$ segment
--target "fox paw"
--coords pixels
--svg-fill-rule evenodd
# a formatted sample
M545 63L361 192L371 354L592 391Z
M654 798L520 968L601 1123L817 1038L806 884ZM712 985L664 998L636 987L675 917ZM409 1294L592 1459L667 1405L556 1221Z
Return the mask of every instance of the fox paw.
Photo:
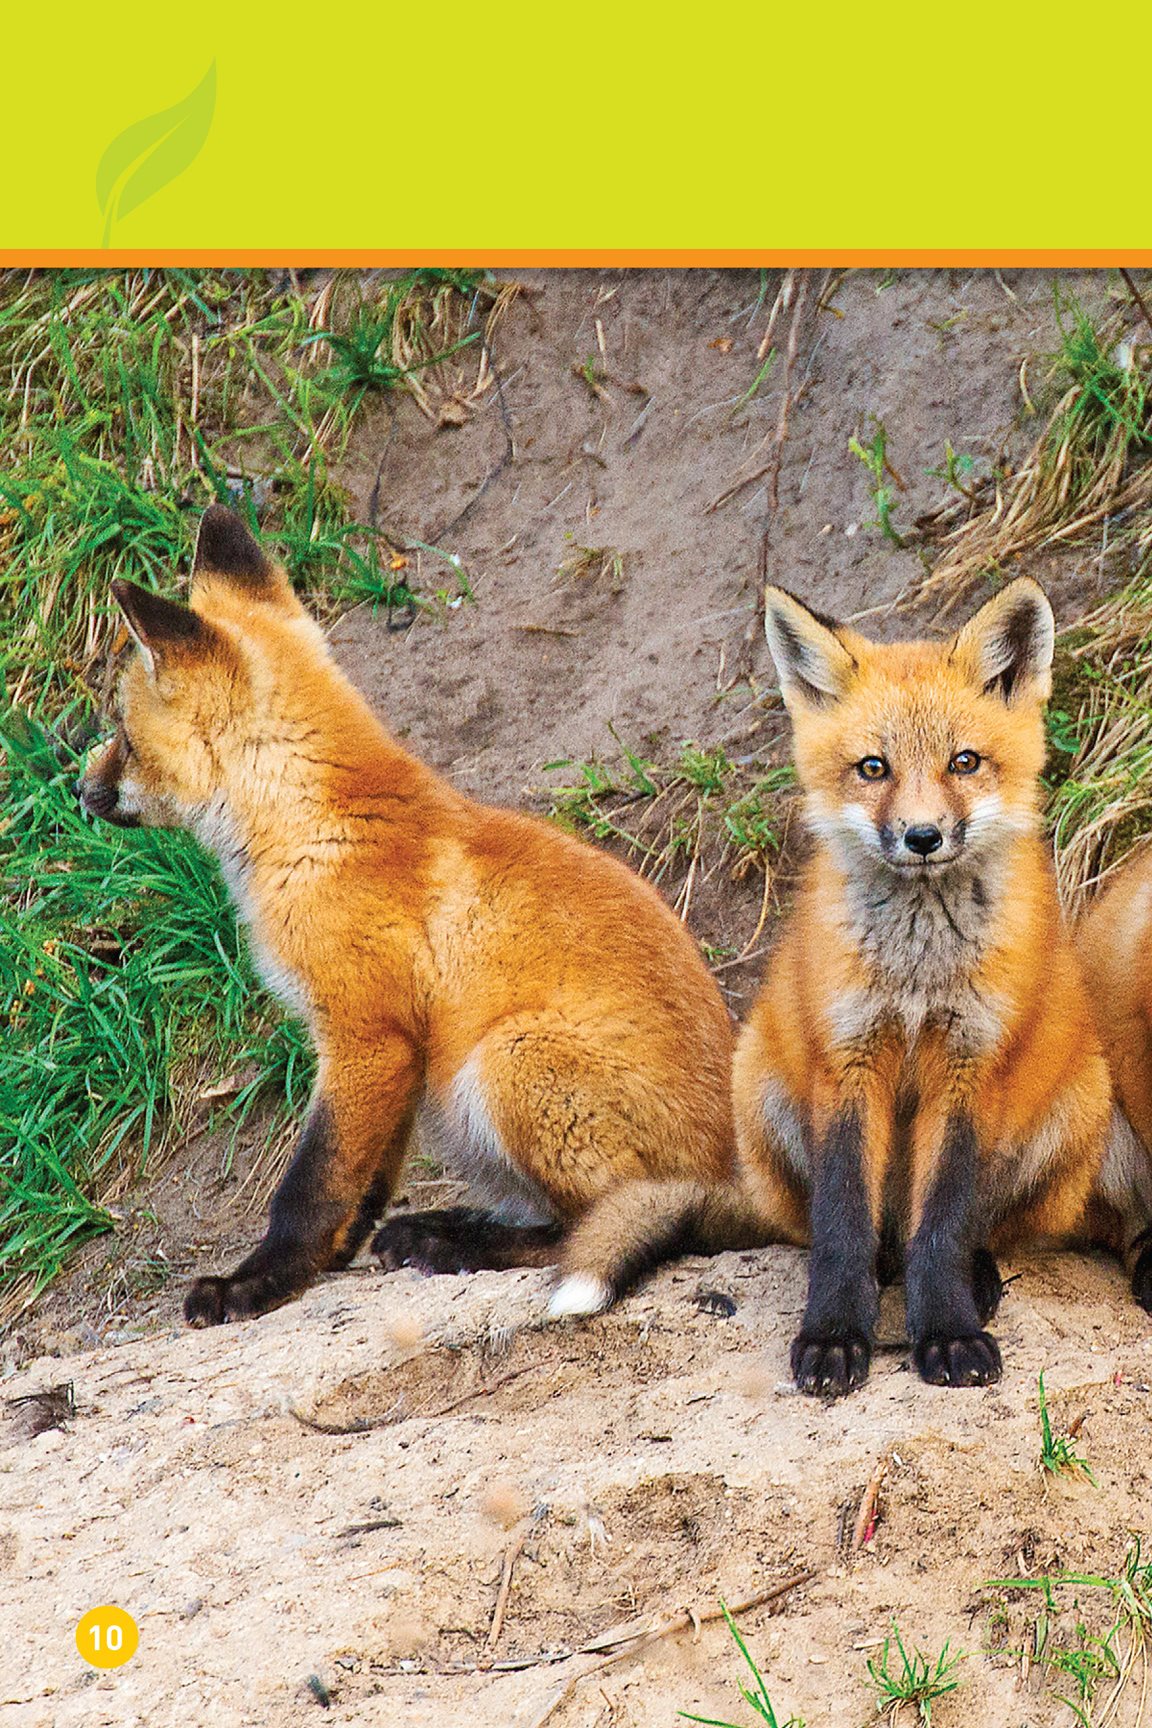
M1003 1296L1004 1286L998 1266L991 1253L986 1249L979 1249L974 1253L972 1268L972 1290L977 1312L981 1325L986 1325L996 1314Z
M1133 1294L1137 1303L1147 1311L1152 1313L1152 1243L1148 1243L1141 1250L1133 1268L1131 1284Z
M871 1358L871 1343L862 1333L847 1332L837 1337L814 1337L802 1331L793 1342L791 1353L791 1369L798 1389L807 1394L829 1398L841 1397L863 1384L868 1375Z
M1002 1369L998 1346L990 1334L982 1331L969 1336L949 1337L930 1335L914 1342L912 1352L913 1360L921 1378L932 1385L975 1386L992 1384L1000 1379Z
M189 1325L200 1328L253 1317L269 1312L289 1300L296 1292L296 1286L273 1274L259 1274L243 1278L210 1276L196 1279L184 1300L184 1316Z
M386 1273L409 1267L425 1275L456 1274L476 1270L475 1256L469 1254L465 1240L450 1226L439 1229L422 1222L419 1216L409 1217L398 1216L391 1219L378 1230L372 1241L371 1250Z

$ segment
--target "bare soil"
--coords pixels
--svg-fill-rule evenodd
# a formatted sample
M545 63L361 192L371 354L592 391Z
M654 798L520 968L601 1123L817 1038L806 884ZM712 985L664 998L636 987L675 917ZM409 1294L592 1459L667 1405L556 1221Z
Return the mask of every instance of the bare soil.
M0 1707L6 1724L284 1724L320 1719L453 1728L468 1714L485 1728L646 1728L688 1712L744 1723L739 1655L715 1621L596 1668L618 1644L563 1658L615 1627L756 1596L801 1571L812 1580L741 1620L781 1718L856 1726L876 1713L866 1674L895 1618L914 1644L965 1650L960 1690L935 1706L933 1722L1040 1728L1072 1720L1051 1672L1022 1662L1040 1598L981 1589L987 1579L1059 1568L1117 1570L1131 1531L1149 1532L1149 1333L1115 1266L1069 1255L1022 1260L997 1324L1007 1368L1000 1387L963 1393L924 1387L906 1367L899 1296L885 1297L885 1345L864 1391L827 1409L791 1392L786 1349L803 1302L804 1256L786 1249L674 1265L604 1319L560 1331L539 1329L547 1276L535 1271L427 1280L357 1267L266 1319L201 1335L177 1319L187 1272L231 1260L261 1229L250 1146L224 1177L224 1144L207 1119L149 1183L123 1197L118 1236L94 1243L6 1338L7 1399L71 1381L76 1415L36 1435L22 1405L0 1422ZM945 441L986 463L1026 447L1017 377L1023 358L1055 347L1051 278L1037 273L852 274L803 322L775 514L767 493L784 358L747 402L775 278L704 272L528 274L493 346L503 384L439 427L408 402L382 404L363 425L343 473L359 513L376 509L432 589L452 573L416 540L459 557L476 599L396 630L363 606L333 627L338 654L395 729L467 791L497 802L546 805L550 762L615 754L610 725L628 745L665 755L681 739L770 754L782 741L755 612L760 566L820 607L889 634L905 626L890 607L920 574L917 553L892 547L873 527L868 475L846 445L884 421L899 525L941 502ZM114 1600L141 1622L140 1653L122 1670L100 1675L78 1660L71 1631L86 1607ZM1088 1413L1079 1438L1100 1486L1041 1473L1035 1383L1044 1369L1057 1429ZM694 927L741 948L757 926L762 883L722 880L692 906ZM1070 553L1042 568L1065 622L1084 608L1099 579L1094 556ZM888 1464L874 1538L854 1557L847 1548L861 1495L879 1461ZM745 1011L762 964L759 957L720 976L735 1015ZM409 1189L421 1205L452 1191L418 1166ZM730 1319L699 1307L700 1291L718 1288L738 1303ZM514 1555L503 1623L487 1648L504 1569ZM1091 307L1110 289L1101 276L1074 284ZM621 556L582 561L582 546Z

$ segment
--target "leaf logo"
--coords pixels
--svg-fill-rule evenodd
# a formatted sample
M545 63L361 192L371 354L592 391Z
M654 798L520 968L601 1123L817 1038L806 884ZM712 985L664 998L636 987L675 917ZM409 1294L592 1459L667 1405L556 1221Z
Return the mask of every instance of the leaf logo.
M216 106L216 61L212 62L202 81L183 100L172 107L134 123L118 135L105 150L96 171L96 195L105 223L102 246L109 247L113 226L170 183L189 167L202 148L211 126Z

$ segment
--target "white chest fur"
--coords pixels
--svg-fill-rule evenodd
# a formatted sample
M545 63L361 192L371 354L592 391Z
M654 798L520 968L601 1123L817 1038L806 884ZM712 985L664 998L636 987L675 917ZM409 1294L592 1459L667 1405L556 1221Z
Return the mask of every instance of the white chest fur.
M867 1034L881 1024L899 1022L910 1040L930 1025L943 1029L955 1053L973 1055L995 1043L1001 1034L1005 1004L982 984L980 971L995 930L994 904L1001 889L988 866L977 869L959 866L951 870L906 879L894 871L877 866L849 883L846 899L846 933L859 959L865 982L840 994L831 1009L835 1037L848 1042Z
M248 933L250 950L257 973L266 988L277 997L290 1012L308 1018L311 1007L307 992L298 974L279 957L263 930L251 890L251 861L248 849L233 816L223 800L218 800L196 812L192 825L197 840L216 856L238 914Z

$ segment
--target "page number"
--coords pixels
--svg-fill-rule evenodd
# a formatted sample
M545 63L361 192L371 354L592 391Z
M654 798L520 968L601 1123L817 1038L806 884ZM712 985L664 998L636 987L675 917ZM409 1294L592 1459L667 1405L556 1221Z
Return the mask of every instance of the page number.
M78 1621L75 1636L78 1652L87 1663L101 1669L115 1668L129 1661L136 1652L139 1641L139 1630L132 1616L114 1605L104 1605L90 1610Z

